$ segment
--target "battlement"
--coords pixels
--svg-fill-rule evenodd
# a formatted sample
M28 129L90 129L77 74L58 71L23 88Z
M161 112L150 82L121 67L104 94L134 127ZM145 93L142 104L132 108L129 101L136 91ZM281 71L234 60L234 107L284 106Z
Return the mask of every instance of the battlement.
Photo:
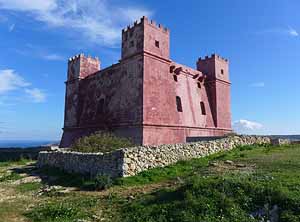
M99 62L99 58L97 57L94 58L89 55L86 57L84 57L86 56L82 53L79 54L69 58L68 61L69 63L73 62L77 60L80 60L81 58L85 58L90 60L94 60Z
M81 79L82 79L100 70L100 61L98 57L93 58L90 56L85 57L83 53L79 54L68 59L68 81L80 78Z
M202 61L206 61L212 59L216 59L220 61L222 61L227 63L229 62L228 59L226 59L222 57L217 54L211 54L210 58L209 56L205 56L205 58L201 58L201 57L198 58L198 62Z
M168 34L170 32L169 29L165 27L161 24L156 24L156 22L152 20L150 20L145 16L143 16L139 21L135 21L133 25L128 25L126 28L122 29L122 34L132 30L133 29L137 26L142 25L140 24L145 24L150 25L155 28L162 31L163 32Z

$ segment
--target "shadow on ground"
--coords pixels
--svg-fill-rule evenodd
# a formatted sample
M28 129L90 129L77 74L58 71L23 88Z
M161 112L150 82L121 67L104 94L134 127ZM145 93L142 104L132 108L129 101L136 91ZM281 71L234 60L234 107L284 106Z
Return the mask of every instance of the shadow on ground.
M41 168L41 169L36 166L36 163L32 163L25 166L15 167L10 169L12 172L20 174L24 174L28 176L29 177L33 177L40 178L43 185L53 186L72 187L76 188L77 190L86 191L90 191L95 190L95 181L93 178L77 174L73 174L64 172L58 169L52 168Z

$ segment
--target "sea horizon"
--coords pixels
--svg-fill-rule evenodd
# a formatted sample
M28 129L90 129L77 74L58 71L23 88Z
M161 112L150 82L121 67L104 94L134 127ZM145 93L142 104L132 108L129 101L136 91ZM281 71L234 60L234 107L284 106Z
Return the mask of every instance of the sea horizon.
M45 146L49 145L58 144L59 142L59 140L0 140L0 149L3 148L27 148L34 147Z

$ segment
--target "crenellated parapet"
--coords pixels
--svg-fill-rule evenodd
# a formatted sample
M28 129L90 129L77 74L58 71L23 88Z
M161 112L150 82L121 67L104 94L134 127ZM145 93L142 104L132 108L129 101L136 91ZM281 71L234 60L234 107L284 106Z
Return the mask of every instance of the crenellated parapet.
M122 54L121 59L127 59L132 56L146 52L152 55L157 56L166 60L170 59L169 58L169 33L170 33L169 29L160 24L156 24L156 21L150 20L144 16L139 20L134 22L133 25L130 25L126 28L122 30Z
M127 32L130 31L136 27L142 25L140 24L145 24L150 25L155 28L163 32L168 33L170 32L170 30L162 25L163 24L155 24L157 23L153 20L149 20L146 16L143 16L140 20L136 20L133 24L134 25L128 25L126 28L122 29L122 34Z
M68 59L68 81L70 81L76 79L82 79L100 70L100 62L99 58L96 57L94 58L90 56L87 56L87 57L86 57L83 53L79 54Z
M229 63L229 60L220 56L221 55L215 54L211 54L211 56L206 56L203 58L199 57L198 59L198 63L199 62L210 60L211 60L215 59L222 62Z

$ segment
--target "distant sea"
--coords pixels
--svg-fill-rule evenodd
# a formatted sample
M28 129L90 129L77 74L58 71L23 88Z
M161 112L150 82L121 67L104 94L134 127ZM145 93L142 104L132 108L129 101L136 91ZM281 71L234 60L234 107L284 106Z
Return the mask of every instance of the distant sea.
M300 135L268 135L274 138L291 139L289 140L293 141L300 141Z
M1 141L0 139L0 148L19 148L36 147L50 145L54 145L59 144L59 141L47 140L3 140Z

